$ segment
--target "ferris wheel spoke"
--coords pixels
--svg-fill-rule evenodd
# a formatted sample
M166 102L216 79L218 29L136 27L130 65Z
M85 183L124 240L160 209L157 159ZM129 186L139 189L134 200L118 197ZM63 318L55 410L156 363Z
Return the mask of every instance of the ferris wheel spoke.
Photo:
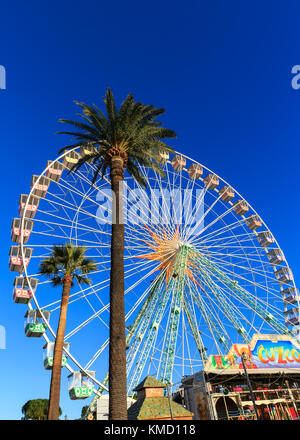
M204 201L205 197L208 193L208 189L205 185L205 187L201 189L201 193L200 198L196 198L194 206L192 209L186 222L187 226L186 231L183 238L188 240L188 237L192 237L195 233L196 231L203 222L204 225L204 220L203 213L201 217L198 221L197 220L194 227L191 226L192 219L198 217L199 210L203 208L204 213L205 211L205 206L206 206ZM211 209L211 211L213 207L212 205Z
M149 219L149 204L145 204L143 197L139 200L139 205L142 214L142 218L149 220L158 226L161 224L167 232L171 233L171 227L169 223L171 219L170 212L170 199L167 204L167 201L165 195L165 191L161 184L161 178L156 173L156 179L154 179L154 186L148 185L148 188L150 192L151 204L151 219ZM147 181L148 178L147 173L144 167L141 167L141 171L143 176ZM162 197L162 203L161 210L158 202L157 201L158 197ZM144 212L141 208L145 205L146 211ZM145 191L139 184L138 186L139 189Z
M61 217L60 217L55 214L45 211L40 210L39 213L61 220L67 221L70 223L64 223L64 224L48 220L49 219L45 220L34 217L34 223L41 224L42 224L49 227L49 232L53 232L57 227L62 228L70 229L74 228L74 223L73 219L68 219ZM93 228L87 225L82 224L77 221L76 226L79 230L84 231L88 233L95 233L103 235L108 235L110 236L111 234L105 231ZM25 218L29 221L31 219Z
M72 298L85 291L90 289L90 287L87 287L87 288L77 291L76 293L70 294L69 298ZM52 306L52 305L59 304L61 300L58 300L56 301L41 307L46 309ZM39 285L49 284L52 282L49 280L45 280L47 281L39 282ZM98 286L108 281L106 280L105 280L96 284L96 286L94 283L94 287L97 286ZM32 275L28 275L31 277L39 276L37 275L39 274L36 274ZM99 272L100 271L96 271L92 273L94 274Z
M223 237L216 238L213 236L208 240L204 240L203 242L199 241L198 247L211 248L222 246L226 248L226 247L230 247L237 244L241 247L243 247L247 244L249 245L251 244L262 252L264 252L264 247L255 245L254 239L257 239L257 236L252 234L247 233L237 234L231 231L231 235ZM223 235L221 234L215 234L218 235ZM243 242L243 246L241 245Z
M188 361L190 370L193 375L193 370L192 359L190 351L189 341L185 323L184 314L182 314L183 330L183 334L182 338L183 342L186 341L186 344L188 356ZM199 332L196 332L196 336L197 346L199 345L199 346L201 350L201 345L202 341ZM183 365L183 369L182 378L184 375L184 362ZM184 358L184 352L183 354L183 360Z
M250 270L252 274L264 275L266 280L271 280L274 284L279 282L271 276L268 276L267 273L270 275L274 274L274 270L272 273L267 262L262 263L261 261L255 259L247 258L241 255L232 254L228 254L228 257L235 257L238 259L256 262L261 264L262 269L244 266L236 263L228 262L222 258L218 258L217 255L226 257L226 254L219 253L215 252L210 252L208 253L203 253L206 257L210 259L214 263L219 265L219 266L224 268L228 266L235 267L240 269L244 269L247 274ZM270 270L267 272L268 268Z
M260 259L266 255L266 249L259 246L249 240L240 240L236 236L235 240L230 243L223 244L223 243L217 245L211 246L202 246L200 250L204 249L207 252L214 252L223 253L223 255L228 255L230 252L233 256L244 255L256 256Z
M230 298L228 290L225 290L220 284L216 284L209 274L210 273L206 273L205 277L207 278L206 285L208 286L209 290L214 296L218 304L217 305L211 296L210 299L217 307L221 313L225 315L235 329L248 344L249 340L249 336L243 326L239 319L240 318L242 322L246 322L251 328L253 330L257 333L257 329L253 325L243 314L240 306L235 305L233 301L236 297ZM247 310L249 309L248 304L246 304Z
M195 217L199 208L201 204L202 203L196 203L199 202L195 196L194 199L195 199L194 208L192 205L193 198L193 194L195 190L196 179L191 179L193 180L189 180L187 185L184 191L183 207L182 207L182 203L179 208L182 212L182 208L184 209L185 222L184 222L187 228L188 228L191 223L193 217ZM181 237L183 241L186 237L186 232L185 230L185 234L183 230ZM187 196L188 200L186 202L186 198ZM186 209L187 213L185 211Z
M223 218L232 212L234 208L234 206L232 206L225 211L225 212L220 215L206 226L204 228L202 231L202 234L207 230L211 228L213 225L221 220L223 220Z
M84 299L85 297L90 295L93 293L95 294L108 287L110 282L110 278L106 278L108 279L103 280L92 287L94 287L93 291L83 295L75 300L70 302L69 304L80 299ZM138 280L137 282L129 286L125 291L125 295L139 285L143 281L154 273L156 269L152 270ZM148 270L148 268L145 268L145 263L142 263L134 269L133 268L126 272L125 280L126 279L134 275L136 269L144 268L141 270ZM42 307L45 309L47 309L57 304L59 305L51 311L59 310L60 306L61 299ZM70 295L70 299L91 289L91 286L86 288L82 289L75 293ZM94 274L101 271L93 272ZM134 274L130 273L134 271Z
M137 300L125 317L126 323L128 320L145 298L146 298L145 302L142 307L129 332L126 339L126 343L129 344L134 336L138 326L140 324L143 314L149 303L151 299L151 294L148 298L149 291L151 292L153 286L149 286L148 288ZM137 287L148 275L148 274L142 278L137 282L133 285L132 285L125 291L125 295L129 293L129 292ZM94 355L94 357L89 362L89 368L92 363L96 360L98 356ZM155 280L160 280L161 277L163 277L163 274L159 274ZM109 308L109 303L105 307ZM99 356L100 355L102 351L99 352ZM150 275L154 272L152 271ZM104 385L106 383L102 382ZM101 350L101 346L100 349Z
M166 337L165 346L163 351L162 364L160 375L161 380L169 384L172 380L172 371L174 362L177 337L180 317L182 310L181 306L182 298L182 285L180 287L173 290L173 303L170 310L171 314L170 315L169 323L167 332L165 333Z
M214 201L209 207L206 211L205 209L204 212L201 217L198 221L195 226L192 230L191 235L193 235L193 234L198 227L203 223L206 217L209 213L209 212L213 211L214 206L219 202L221 198L221 193ZM232 208L228 210L225 213L218 217L218 220L215 221L221 220L226 214L230 212ZM206 227L205 226L201 232L202 233L207 229L214 224L214 222L210 222L212 223Z
M35 217L34 219L34 223L38 224L42 224L44 226L50 228L44 232L53 233L57 228L60 228L64 232L64 228L69 229L73 228L73 219L68 221L72 224L65 223L51 222L51 221L47 219L47 220L40 219ZM86 233L96 233L104 235L110 235L108 236L112 235L104 231L97 229L95 229L87 225L80 224L77 220L76 225L76 226L79 231L83 231ZM46 211L40 211L44 214L48 214ZM31 219L25 217L26 221ZM56 218L60 218L54 215L52 215Z
M84 321L71 331L65 336L64 340L68 340L69 339L73 336L79 331L83 329L83 328L94 320L94 319L99 317L104 311L108 311L109 307L109 304L108 304L98 311L96 311L93 309L94 310L94 314ZM108 328L108 326L105 321L100 318L101 322Z
M245 274L251 272L251 274L264 275L270 275L273 282L276 281L272 275L274 275L274 271L272 271L268 264L264 261L248 257L257 255L253 254L247 254L247 258L241 255L231 254L230 253L226 254L218 253L203 252L201 253L211 261L223 267L232 267L233 271L235 267L243 269ZM252 262L252 265L250 266L249 262ZM248 266L244 265L248 263ZM256 265L253 264L256 263Z
M214 310L211 304L209 308L204 302L202 296L197 290L195 285L188 280L189 290L190 297L193 305L195 303L203 318L210 333L210 336L214 342L214 346L220 355L222 352L219 345L220 343L226 351L229 351L232 344L231 343L230 338L225 329L222 322L217 320L217 315Z
M172 180L171 177L170 172L168 166L165 166L165 171L167 179L167 183L170 193L174 198L175 196L175 191L177 191L181 198L181 185L178 189L178 187L175 188L175 182L178 176L178 174L176 173L172 173ZM175 200L173 203L173 208L174 212L172 217L171 215L171 220L174 219L174 224L180 224L182 219L178 219L178 212L175 208Z
M145 339L146 333L151 321L155 315L156 309L158 305L161 294L161 290L165 281L163 277L159 277L156 281L151 290L151 294L147 303L143 310L143 314L139 317L139 321L136 325L133 341L127 356L127 370L129 375L133 365L136 357L140 351L140 347ZM141 371L144 367L144 363L141 359L144 357L144 353L147 352L147 340L146 343L142 350L142 355L136 364L135 370L132 377L143 372Z
M240 247L240 248L243 252L244 255L243 256L247 261L249 264L249 266L251 266L250 264L249 257L249 253L250 252L246 253L245 248L241 245L240 241L236 239L237 240L233 240L238 244L237 248ZM201 251L209 255L210 258L212 256L210 255L213 251L210 251L210 247L208 246L203 246L205 247L201 247ZM228 247L231 251L231 256L235 256L238 251L232 250L231 246L228 245ZM261 255L258 253L257 255L259 259L259 263L260 261L262 264ZM227 258L229 257L229 253L227 250L227 254L225 254ZM216 250L214 251L215 253L216 251Z
M285 295L296 291L293 277L282 276L277 271L281 268L289 269L284 255L280 264L272 265L268 254L271 248L281 250L273 235L251 206L246 204L249 212L235 209L234 196L245 201L240 194L205 166L177 153L177 157L169 160L163 154L161 162L165 177L146 167L138 166L147 186L145 190L125 169L123 185L124 229L124 266L128 387L130 394L145 372L163 380L175 382L187 374L192 374L203 366L210 354L226 354L237 341L250 341L254 333L271 332L290 335L291 325L284 314L289 312ZM41 260L50 255L53 245L57 243L71 242L86 249L86 255L95 261L97 269L88 275L92 284L73 289L69 299L70 320L66 340L71 340L75 351L83 336L97 328L99 338L94 338L84 352L88 351L84 367L70 354L70 359L82 370L101 368L108 355L109 295L111 255L111 221L114 198L108 169L91 184L97 167L91 162L86 162L76 172L70 171L70 161L88 152L79 146L72 149L78 154L64 153L57 160L63 159L63 171L60 175L61 166L48 165L41 176L48 176L38 182L35 177L24 207L25 195L20 201L21 237L14 231L15 241L21 246L23 259L29 247L31 276L24 266L24 278L39 277L37 268ZM57 321L61 300L58 295L50 297L50 280L38 282L38 291L32 296L39 310L42 303L49 303L43 308L50 311ZM99 387L90 406L95 411L97 398L108 388L108 374L106 369L102 383L95 381ZM30 240L24 232L25 226L30 226ZM49 333L55 334L49 324Z
M93 184L91 179L90 179L78 170L76 175L81 183L82 192L73 184L62 178L61 178L59 182L56 182L59 188L63 189L64 191L69 192L69 191L78 196L86 198L87 197L86 192L88 187L88 191L95 193L96 192L104 193L104 192L101 186L107 185L107 189L111 190L111 184L109 180L104 176L102 181L98 180ZM109 191L105 191L105 196L106 195L109 194ZM74 176L74 173L70 173L71 176ZM110 202L112 198L110 195ZM91 200L93 203L94 201L92 198ZM97 185L101 182L100 186Z
M259 304L256 297L253 301L250 296L246 301L245 295L245 291L243 296L237 296L237 293L231 288L231 295L243 305L262 318L262 322L261 327L262 327L264 323L269 327L271 327L278 332L279 331L283 332L280 322L280 318L282 314L282 311L276 308L269 303L265 302L261 299L260 299L259 303L266 303L263 305ZM275 320L279 318L278 324ZM256 332L259 333L259 329L256 329ZM241 313L241 308L239 310ZM273 314L269 313L272 312Z
M153 239L153 233L150 232L150 229L147 224L139 224L139 228L138 230L141 234L143 233L144 234L144 238L139 237L137 234L137 228L135 227L129 227L129 229L127 224L126 227L128 230L132 230L132 233L126 232L125 233L125 238L126 240L128 235L133 237L131 240L141 244L141 245L145 246L145 242L146 243L145 237L148 237L149 239ZM164 225L160 224L156 226L156 235L161 235L161 236L165 235L166 231ZM173 230L171 235L175 234ZM170 238L170 233L169 236Z
M48 193L46 197L42 200L46 202L55 209L57 210L62 209L70 221L73 221L72 216L71 218L69 212L81 213L81 214L86 216L86 218L92 218L96 219L97 217L98 216L94 215L89 211L79 206L74 200L68 201L64 198L62 198L55 194ZM102 206L95 201L95 204L97 208L101 207ZM48 197L52 195L53 199L53 200ZM83 203L82 201L81 204Z
M163 358L165 355L166 346L167 342L167 334L171 320L172 320L172 313L171 311L173 307L174 303L174 292L174 284L172 284L171 293L171 297L170 306L168 311L167 320L165 327L166 330L163 332L163 336L159 342L157 343L157 347L161 346L160 347L160 350L159 357L157 360L158 363L157 368L156 378L158 379L158 377L162 378L163 374L162 375L162 370L164 367L163 363ZM153 352L154 354L154 349Z
M140 225L139 233L144 234L144 238L142 239L137 236L137 231L135 231L135 235L133 232L132 234L127 232L125 234L125 242L128 241L133 242L131 243L136 243L140 246L148 249L148 246L145 239L146 237L150 239L152 239L152 236L146 226L147 225ZM128 237L129 235L129 239Z
M216 299L222 311L225 316L236 330L238 334L240 334L246 343L249 343L249 338L247 334L246 336L246 331L243 326L236 314L233 312L234 308L232 303L228 305L228 300L223 294L223 292L219 289L218 285L214 282L207 271L202 270L202 278Z
M206 354L204 345L201 337L200 332L197 326L197 322L196 317L192 312L186 300L186 297L184 297L183 302L183 309L187 317L188 323L190 328L192 332L193 337L196 343L197 347L198 350L203 363L208 360L207 359L207 355Z
M209 240L207 239L215 238L226 233L231 232L236 229L242 227L244 227L244 221L245 220L241 219L228 224L224 221L224 226L218 229L212 231L205 235L203 234L204 230L202 230L201 234L190 242L194 245L196 246L197 243L203 245ZM218 217L218 220L223 220L223 216L222 218ZM250 233L247 234L251 235Z
M171 220L170 211L170 199L167 204L167 201L165 195L165 191L162 185L161 178L155 173L154 185L148 185L148 190L150 191L151 209L151 219L149 219L149 215L147 211L144 215L145 219L146 218L158 226L161 224L167 232L171 233L171 227L168 222ZM148 180L147 172L145 168L141 166L141 171L144 178ZM162 197L162 203L161 210L158 202L158 197ZM149 204L146 207L149 212Z
M232 231L229 232L231 233L230 237L221 237L217 243L217 239L210 243L209 242L199 243L195 246L198 249L203 249L207 251L212 250L225 249L229 249L233 252L238 252L239 250L245 254L247 249L255 249L259 257L265 254L265 249L257 244L249 234L236 234ZM246 238L240 238L244 236Z
M75 194L81 196L83 201L88 201L92 203L91 207L95 205L98 209L103 207L102 206L97 200L96 196L96 200L88 196L84 193L78 193ZM97 192L107 198L107 199L111 204L113 203L113 199L108 190L104 191L100 188L94 185L92 191L94 194L97 190ZM86 214L89 218L92 214L88 211L78 207L77 209L82 213ZM70 206L64 206L67 208L72 209L74 200L74 197L72 201L73 202L68 202ZM74 188L71 186L67 188L66 189L71 192L74 192ZM112 211L108 206L107 209L108 214L112 215ZM53 197L59 197L54 194ZM94 218L98 218L99 217L93 216ZM59 182L58 185L62 185ZM88 183L91 184L90 180Z
M247 292L252 299L253 302L257 302L261 303L261 306L271 311L279 316L282 314L282 310L278 307L274 306L269 299L269 301L264 301L263 297L259 297L259 299L257 295L254 295L247 291ZM229 291L227 289L227 293L232 295L233 300L237 300L248 307L249 307L249 303L245 303L245 302L242 297L238 296L233 290ZM218 281L223 284L224 284L222 280L219 277ZM278 299L282 300L282 298L278 296Z
M179 209L181 204L181 186L175 190L174 185L174 179L173 182L173 188L169 187L165 189L162 186L162 179L160 175L158 179L160 183L160 190L162 195L162 199L163 203L161 205L165 207L165 211L164 215L166 216L168 228L168 237L172 236L174 227L177 225L181 225L182 219L178 217L178 211L175 203L179 203ZM167 203L165 195L166 191L168 195L168 203ZM170 180L169 172L168 177ZM180 200L178 200L178 195L179 197Z
M284 334L288 333L287 329L279 322L277 322L273 315L264 307L260 305L257 297L252 298L252 295L238 284L237 282L233 282L227 275L218 268L207 261L206 262L206 266L209 267L210 271L214 274L231 290L239 294L250 307L263 319L273 328L278 332L284 332Z
M81 242L88 243L95 243L98 248L104 247L98 234L101 235L106 235L107 237L111 237L111 232L106 232L102 230L93 230L92 228L84 227L81 223L79 227L77 222L76 226L80 230L86 234L89 233L94 232L96 237L99 240L94 241L83 239L77 235L77 240L78 238ZM133 243L136 249L138 247L143 248L147 247L143 243L141 239L134 234L130 234L127 230L126 237L126 242ZM60 225L53 222L52 224L61 227L70 228L70 232L68 233L61 228L61 230L65 233L65 237L54 235L52 232L51 236L58 238L72 238L71 231L74 225ZM36 232L33 230L34 235L35 234L43 235L48 236L47 232ZM105 247L109 248L110 246L108 243ZM125 244L125 248L129 248L129 246ZM43 223L40 219L39 221Z
M224 348L229 350L232 343L231 339L224 326L222 321L218 318L218 314L215 308L216 304L211 302L211 298L206 298L209 300L209 304L204 301L204 292L201 287L201 292L199 292L199 286L189 279L188 281L188 285L190 296L190 300L192 304L193 310L195 310L195 305L196 305L206 323L206 327L209 329L211 337L214 341L217 348L220 352L220 349L218 343L221 343ZM218 340L214 339L217 334Z
M237 298L236 295L232 295L232 292L228 290L228 287L225 291L223 284L222 286L222 282L218 287L223 293L223 294L231 304L237 315L239 315L243 322L247 323L249 327L247 334L248 339L250 336L250 332L251 330L255 332L255 333L259 333L261 331L255 325L254 327L253 320L251 323L242 312L242 309L243 305L246 311L251 310L253 313L253 309L249 307L249 304L244 301L240 298ZM238 300L240 304L234 304L234 300L238 299L236 300ZM253 315L253 319L254 317L256 315Z
M278 295L278 290L275 289L267 285L267 286L260 284L262 283L256 282L254 281L244 277L241 273L235 272L234 272L218 262L214 261L212 265L212 263L210 263L212 267L214 267L221 271L225 274L231 278L231 283L234 283L237 278L255 287L267 292L267 293L271 293L276 296L277 294L277 298L281 298L282 297ZM206 257L206 262L210 262L209 261ZM274 280L274 284L276 282L275 278Z
M167 286L163 291L160 300L159 306L157 312L153 318L142 349L138 355L138 359L135 364L135 366L128 384L129 395L137 384L140 379L142 373L144 369L146 360L150 352L151 348L156 340L158 331L161 321L163 318L170 295L170 290Z
M109 279L106 279L92 286L93 287L90 286L84 289L82 289L73 294L70 295L69 305L79 300L84 299L84 297L89 296L92 294L96 294L102 290L108 287L109 283ZM43 307L43 308L47 309L51 309L52 305L57 305L57 307L51 310L52 314L55 310L59 310L60 308L61 299L58 300L50 304ZM76 298L71 300L72 297L73 299L76 295L78 297ZM79 298L78 295L82 294ZM88 293L84 292L88 291Z
M77 239L79 241L86 246L96 243L95 241L87 240L84 239L79 236ZM65 233L65 235L64 236L53 234L50 235L54 238L65 239L71 240L72 238L72 236ZM49 234L45 232L37 232L33 231L33 235L35 235L48 236ZM30 246L34 247L37 245L32 245ZM101 247L101 245L97 246L100 247Z
M77 209L73 206L67 207L61 204L57 204L56 207L56 211L52 213L49 211L40 210L40 214L43 214L58 219L70 222L71 226L69 227L74 228L74 220L75 219L70 216L69 211L74 213L75 215L78 211L79 212L84 215L88 212L81 209ZM61 208L62 208L63 211L66 217L62 217L58 215L58 211L57 206ZM95 215L90 213L87 218L92 219L97 223L97 219L99 218ZM93 228L89 228L85 225L83 225L78 222L80 227L84 227L87 231L89 231ZM94 229L95 232L98 232L98 230Z
M223 246L213 246L215 247L205 246L197 249L198 252L207 253L209 256L210 252L213 256L215 253L221 254L222 258L231 257L237 258L242 255L244 258L251 257L257 257L260 262L265 260L265 251L260 252L260 249L253 246L247 246L243 245L241 241L235 240L234 244L230 244ZM246 244L249 244L248 240Z
M94 355L88 362L83 369L88 370L91 366L108 346L109 344L109 340L108 338L105 342L98 350ZM101 383L105 386L109 385L108 384L108 372L105 377L103 379ZM99 387L98 392L99 394L97 395L101 396L105 389L103 387Z
M258 263L262 266L266 265L270 268L270 264L268 260L264 260L265 254L259 254L252 246L251 251L247 251L247 247L242 248L237 246L235 249L231 247L218 249L218 248L213 250L206 248L201 249L202 253L207 255L208 257L215 258L216 255L220 256L220 260L226 262L231 261L232 258L237 259L247 260L247 262L251 262ZM258 258L252 258L256 256ZM242 251L242 253L238 252Z
M249 269L245 269L251 271L253 281L255 281L254 270L253 265L251 260L253 260L254 259L250 258L254 254L253 252L250 256L248 251L247 253L245 245L242 245L240 240L238 238L237 243L240 247L240 248L244 255L240 254L240 258L244 258L247 262L249 266ZM253 235L249 237L249 238L252 243L256 248L257 253L254 257L258 257L259 261L256 260L256 263L259 263L264 273L263 274L266 278L267 274L267 267L265 263L262 259L262 255L260 253L260 249L259 247L258 249L253 240ZM229 245L229 247L231 251L229 256L229 252L227 249L227 254L226 258L228 259L229 258L231 263L232 263L232 259L236 256L238 251L238 247L237 246L237 250L232 250L232 249ZM211 258L211 255L213 251L210 250L210 254L209 258ZM213 256L213 260L217 257ZM222 257L223 259L226 257L222 256ZM264 248L264 252L266 252L265 250Z
M184 376L185 360L185 321L184 314L182 314L181 326L181 330L182 348L182 360L183 358L182 367L182 377Z
M173 204L173 209L174 223L179 223L181 227L179 230L179 235L180 239L184 240L183 231L184 223L182 217L182 203L183 183L182 185L183 177L183 173L185 169L177 171L179 170L173 172L173 186L171 192L173 199L174 197ZM186 196L188 189L186 186L184 196ZM176 184L176 181L179 181L179 184ZM178 219L179 215L181 217ZM185 200L183 200L184 204Z

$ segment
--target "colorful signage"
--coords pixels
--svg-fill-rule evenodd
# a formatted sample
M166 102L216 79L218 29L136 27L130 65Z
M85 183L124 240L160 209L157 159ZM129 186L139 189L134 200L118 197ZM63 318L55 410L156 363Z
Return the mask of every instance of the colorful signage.
M245 366L246 364L247 369L293 368L300 368L300 350L293 338L273 335L254 335L250 344L234 344L228 354L229 355L210 355L207 365L208 369L215 370L232 370L243 369L243 366L241 358L242 354L246 355Z
M300 350L294 346L291 341L281 341L275 342L263 340L258 340L252 353L253 358L257 364L258 368L270 368L274 367L279 368L300 368Z

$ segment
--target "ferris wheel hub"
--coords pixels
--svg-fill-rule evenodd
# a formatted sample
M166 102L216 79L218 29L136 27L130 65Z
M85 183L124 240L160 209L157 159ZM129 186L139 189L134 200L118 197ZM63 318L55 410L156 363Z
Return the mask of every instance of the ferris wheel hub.
M133 390L148 365L160 372L165 382L171 382L172 375L202 367L208 353L229 353L232 340L247 342L254 330L272 328L277 333L287 334L287 325L299 343L300 339L299 308L300 298L284 256L273 235L252 208L225 181L197 163L185 168L185 158L181 155L171 162L166 158L161 162L166 172L167 180L151 174L151 170L141 168L152 196L148 199L141 198L127 207L128 222L125 227L124 269L127 319L132 318L131 325L127 325L126 354L129 376L128 391ZM105 314L109 311L109 272L111 260L110 248L111 226L106 216L110 211L109 197L106 192L109 175L105 175L92 186L93 164L86 163L79 173L67 173L79 159L79 147L65 155L63 162L49 162L42 176L33 176L30 193L21 195L19 202L19 218L13 219L12 232L13 245L10 251L10 270L20 272L14 282L14 302L28 304L33 301L40 310L51 308L52 312L59 310L60 299L41 305L40 301L47 297L47 287L33 277L37 272L37 262L41 261L55 242L68 239L86 247L91 258L96 258L99 270L91 275L91 286L77 289L71 296L71 313L76 313L78 301L82 301L82 309L87 315L75 328L71 327L66 338L72 337L73 347L79 331L96 321L100 326L103 344L83 368L74 357L70 358L82 371L88 369L108 346L109 322ZM141 195L138 183L132 182L125 172L124 181L131 192L128 196ZM102 382L101 395L108 383L108 372ZM89 395L81 393L73 398L85 398ZM89 151L86 146L80 153L86 155ZM149 276L155 273L157 277L150 282ZM47 320L49 331L56 337ZM222 181L224 186L219 191L218 186ZM249 218L243 215L250 209ZM47 337L44 331L39 336Z

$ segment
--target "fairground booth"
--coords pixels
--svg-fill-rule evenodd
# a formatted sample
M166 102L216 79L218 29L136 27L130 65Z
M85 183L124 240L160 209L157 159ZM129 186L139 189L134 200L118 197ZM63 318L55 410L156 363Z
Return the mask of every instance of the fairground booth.
M300 344L291 336L255 334L249 344L234 344L227 355L210 355L203 370L191 376L183 377L182 386L178 394L182 396L182 402L188 409L194 413L194 419L211 420L252 420L256 419L263 420L296 420L300 418Z

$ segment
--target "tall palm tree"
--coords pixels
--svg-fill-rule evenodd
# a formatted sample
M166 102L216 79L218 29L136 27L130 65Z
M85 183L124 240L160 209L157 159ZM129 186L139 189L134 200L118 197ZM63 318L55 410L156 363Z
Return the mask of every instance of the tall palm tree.
M76 280L78 284L88 285L91 281L86 275L97 268L96 263L92 260L87 258L85 252L85 247L75 246L71 243L60 246L55 245L52 249L51 255L43 260L40 265L39 274L47 276L50 279L52 286L63 286L59 320L54 349L53 364L51 379L49 403L48 420L57 420L59 416L60 384L61 382L61 368L65 330L69 297L71 288Z
M146 188L146 181L139 169L138 164L156 171L159 175L165 176L157 161L161 152L173 152L172 148L165 143L163 139L176 137L176 133L169 129L165 128L155 119L166 111L162 108L156 108L152 105L144 105L140 102L134 102L134 97L130 93L118 109L113 95L109 88L104 99L106 115L95 105L91 106L84 103L75 102L81 109L83 113L78 115L83 118L83 122L61 119L60 121L71 125L77 129L73 132L59 132L75 137L75 143L63 148L61 151L79 146L94 146L92 154L82 156L72 170L76 172L85 162L92 163L95 168L92 184L96 182L99 175L103 177L108 168L110 172L111 189L115 197L112 209L111 260L110 289L110 333L109 356L109 419L114 420L127 419L127 388L126 365L125 320L124 287L124 235L123 212L123 198L122 194L124 174L125 169L141 185Z

